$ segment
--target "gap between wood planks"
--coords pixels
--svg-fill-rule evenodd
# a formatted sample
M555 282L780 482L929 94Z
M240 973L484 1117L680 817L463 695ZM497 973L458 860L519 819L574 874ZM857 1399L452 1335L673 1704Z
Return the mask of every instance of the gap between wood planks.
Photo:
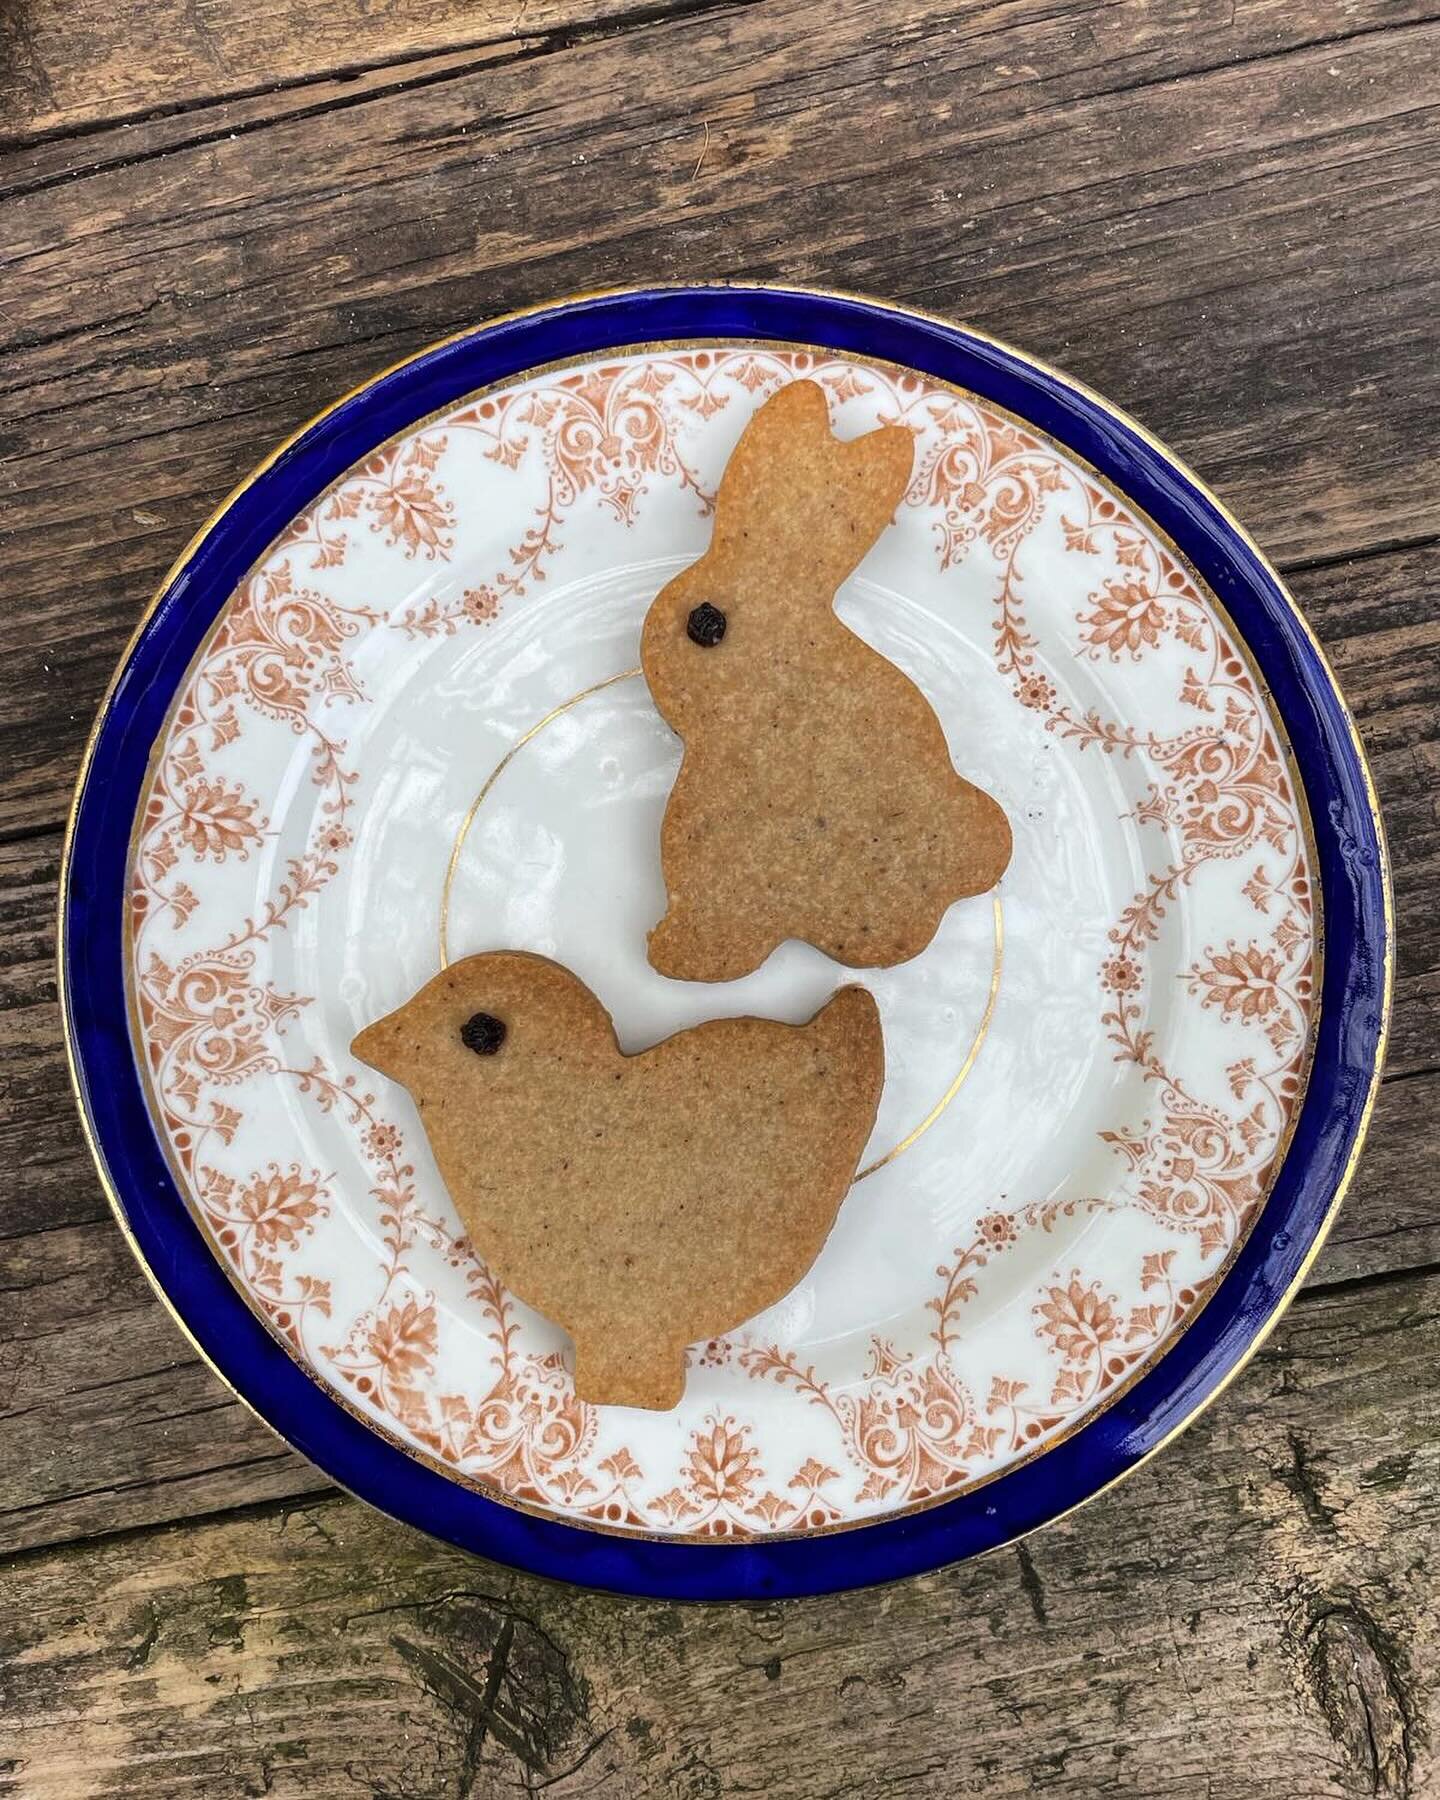
M1302 43L1289 44L1232 59L1225 59L1188 71L1182 76L1156 76L1117 86L1078 93L1072 97L1077 100L1118 98L1182 80L1280 60L1293 55L1296 51L1329 48L1404 29L1428 27L1440 21L1440 13L1423 18L1360 26L1352 31L1317 36Z
M1402 1284L1406 1280L1440 1274L1440 1261L1428 1261L1424 1263L1386 1270L1377 1270L1353 1276L1342 1277L1306 1283L1296 1294L1292 1304L1299 1305L1303 1302L1372 1289L1377 1290ZM1397 1076L1395 1080L1403 1080L1404 1076Z
M336 90L315 101L246 118L223 117L212 129L177 135L141 150L6 183L0 174L0 201L49 191L102 173L135 167L178 153L244 137L278 125L320 117L609 40L764 8L767 0L674 0L674 4L649 4L592 22L557 26L532 35L513 33L321 70L222 93L205 94L105 119L0 136L0 158L50 146L63 146L116 132L177 121L215 109L235 109L329 87ZM1289 43L1106 86L1067 92L1059 104L1067 107L1174 86L1319 50L1345 47L1371 38L1423 31L1440 21L1440 13L1358 26L1353 30L1298 37ZM1060 20L1068 23L1105 10L1105 5L1079 9L1069 4L1024 20L1027 28ZM969 35L972 43L1011 37L1016 27L1009 19ZM357 80L367 84L362 92L342 91ZM906 39L903 31L891 35L898 43ZM703 151L692 180L700 176ZM1037 116L1050 107L1033 108Z
M215 106L279 96L328 83L342 83L422 63L478 56L481 61L443 70L426 80L409 83L403 78L373 92L396 93L411 85L429 85L429 80L463 76L477 67L503 67L506 63L571 48L601 38L622 36L650 25L721 13L759 4L762 0L671 0L671 4L647 4L592 21L555 26L529 33L519 29L457 42L442 49L423 47L368 61L358 61L225 91L212 92L70 125L46 127L30 132L0 132L0 155L47 144L77 141L112 130L151 124ZM525 46L510 56L483 57L483 51L501 52L511 44ZM523 26L523 8L514 23Z
M0 156L20 154L38 147L76 143L108 133L155 125L215 109L240 107L318 89L342 89L351 82L366 81L363 92L333 92L309 105L303 104L248 119L225 119L210 130L176 137L129 155L119 154L32 180L0 185L0 202L46 191L105 172L134 167L174 154L237 138L280 124L316 118L486 72L495 72L553 54L627 36L652 25L689 23L763 4L763 0L683 0L672 7L649 6L594 25L555 28L537 35L478 40L441 51L419 50L372 63L315 72L223 94L201 96L124 116L38 132L31 136L0 136ZM393 69L397 79L384 79Z

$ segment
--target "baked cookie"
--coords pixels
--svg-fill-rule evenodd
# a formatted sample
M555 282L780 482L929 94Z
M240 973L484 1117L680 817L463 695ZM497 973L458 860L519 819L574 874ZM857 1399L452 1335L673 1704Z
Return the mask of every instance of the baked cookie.
M668 1410L682 1397L686 1345L727 1332L788 1293L819 1254L872 1130L883 1080L883 1045L876 1004L861 987L844 987L803 1027L744 1017L703 1023L634 1056L620 1052L610 1018L592 993L570 972L537 955L493 952L448 966L398 1010L360 1032L351 1048L359 1059L407 1088L415 1101L440 1170L477 1252L509 1290L566 1329L575 1343L575 1391L585 1401Z
M818 384L799 379L776 392L747 425L720 483L712 542L704 556L660 590L644 621L641 661L655 704L686 745L683 764L666 807L661 846L669 909L649 936L649 960L662 975L719 982L745 975L786 938L803 939L846 965L869 968L907 961L927 945L951 902L992 888L1010 860L1011 830L999 804L955 772L940 723L915 684L838 620L834 593L888 526L912 474L913 439L903 427L880 428L848 443L831 436L826 399Z

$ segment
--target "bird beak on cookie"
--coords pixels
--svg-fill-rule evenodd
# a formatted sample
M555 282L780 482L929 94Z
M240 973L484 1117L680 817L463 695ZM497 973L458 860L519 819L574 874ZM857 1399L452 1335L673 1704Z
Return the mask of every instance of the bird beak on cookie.
M398 1065L405 1008L403 1007L367 1026L351 1041L351 1054L370 1067L390 1079L400 1080Z

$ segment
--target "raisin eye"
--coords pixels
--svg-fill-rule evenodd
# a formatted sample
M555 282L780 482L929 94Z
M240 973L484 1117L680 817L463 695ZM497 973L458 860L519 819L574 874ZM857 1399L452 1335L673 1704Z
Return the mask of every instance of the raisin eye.
M687 636L698 646L707 648L717 646L724 637L727 629L727 618L723 611L707 601L700 604L690 612L687 622Z
M465 1022L460 1031L461 1042L466 1048L479 1055L494 1056L501 1048L507 1035L507 1027L504 1021L486 1012L476 1012Z

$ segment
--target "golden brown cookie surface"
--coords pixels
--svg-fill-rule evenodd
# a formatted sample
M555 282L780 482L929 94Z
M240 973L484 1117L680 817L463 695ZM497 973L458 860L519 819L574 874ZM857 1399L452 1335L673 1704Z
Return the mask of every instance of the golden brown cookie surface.
M824 393L803 379L781 389L749 423L722 478L710 550L662 590L648 611L642 639L642 666L658 709L686 744L684 760L666 809L661 846L669 909L650 936L649 960L660 973L681 979L726 980L751 972L783 939L799 937L849 966L883 966L907 960L926 946L951 902L993 887L1009 861L1012 835L1001 807L955 772L938 718L913 682L843 625L833 610L834 593L887 527L911 477L914 440L895 426L843 443L831 436Z
M576 1344L576 1392L586 1401L668 1409L681 1399L685 1346L727 1332L783 1296L807 1271L825 1241L873 1125L883 1079L883 1048L876 1004L862 988L845 987L803 1027L745 1017L707 1022L631 1057L620 1052L607 1012L576 976L542 957L494 952L452 964L399 1009L358 1034L353 1054L411 1091L440 1169L475 1248L506 1287L567 1330Z

